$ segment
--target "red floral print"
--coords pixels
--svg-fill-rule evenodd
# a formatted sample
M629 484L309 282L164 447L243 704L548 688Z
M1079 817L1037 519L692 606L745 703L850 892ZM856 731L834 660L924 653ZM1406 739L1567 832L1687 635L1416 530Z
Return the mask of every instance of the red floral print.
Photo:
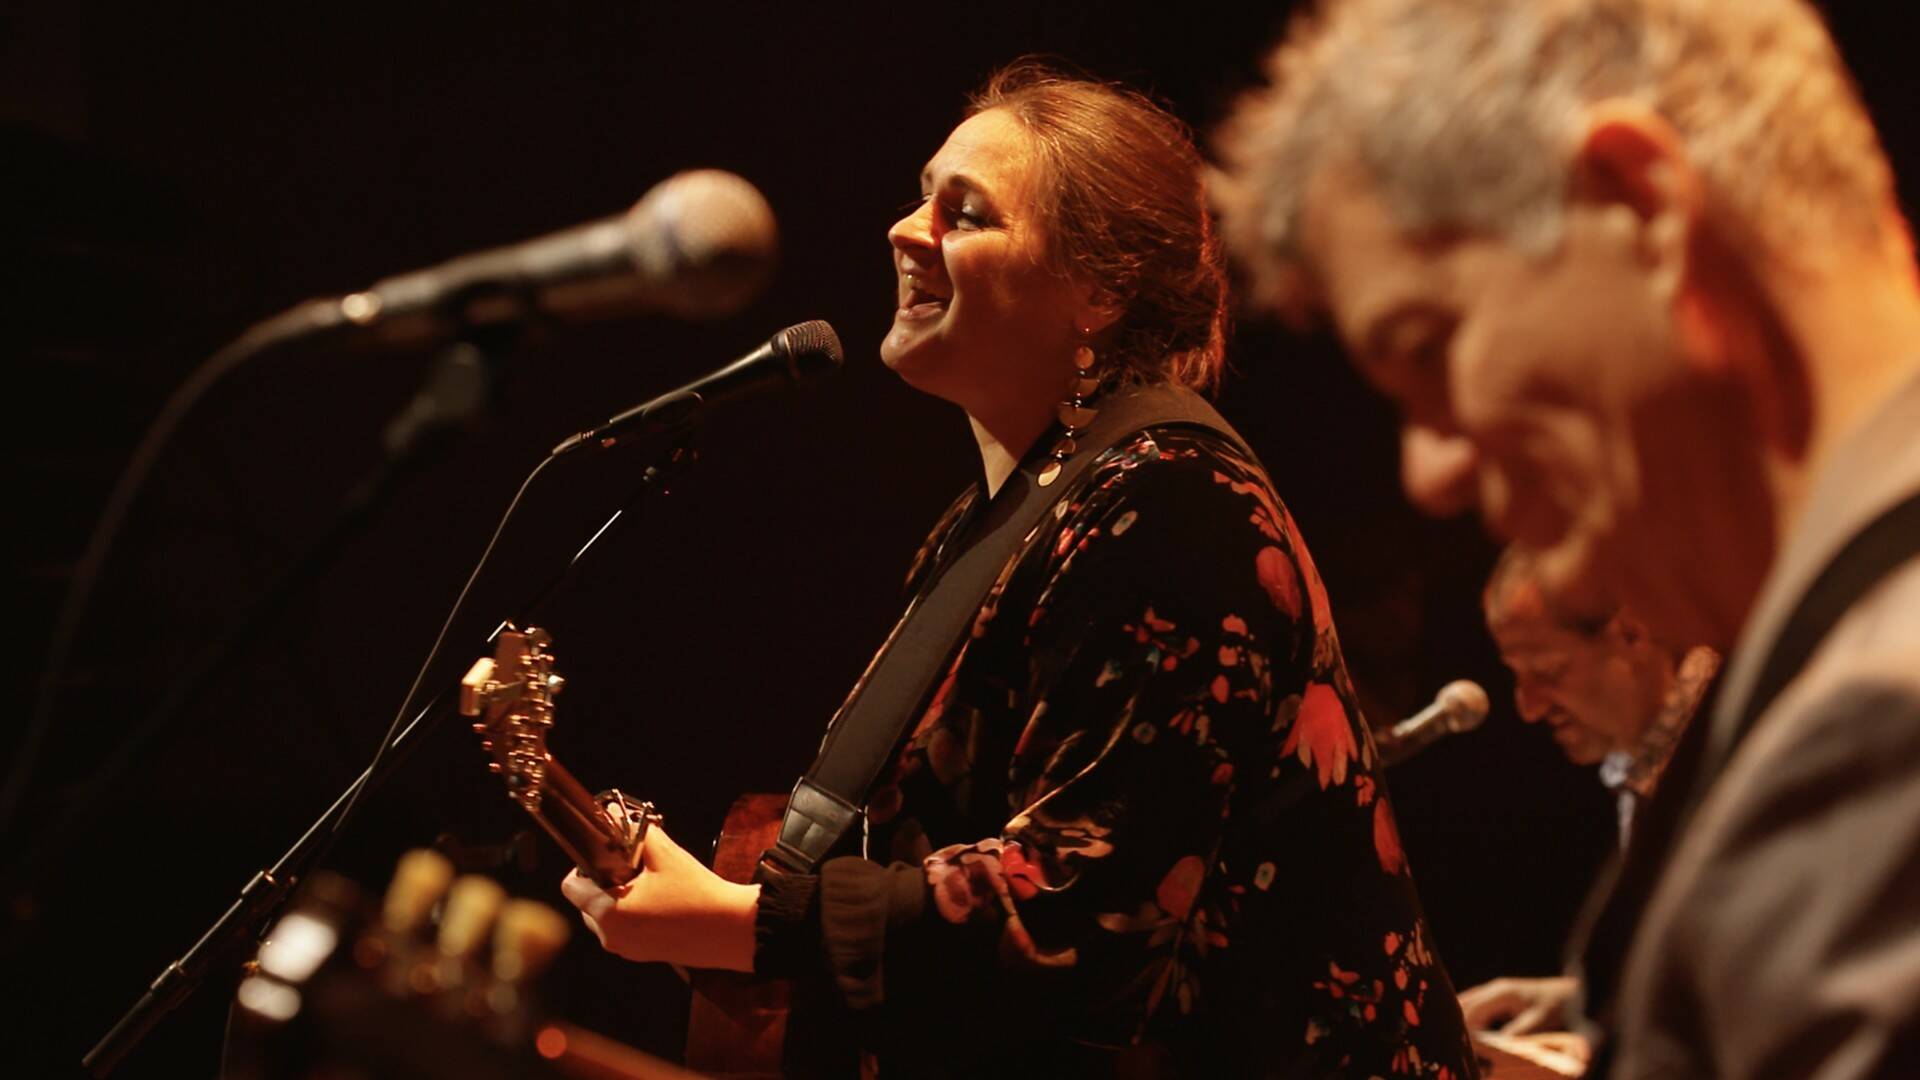
M1160 908L1177 920L1185 920L1197 896L1205 871L1204 863L1197 856L1187 856L1178 861L1162 880L1156 891L1156 901Z
M1302 610L1299 582L1294 566L1281 549L1272 545L1261 549L1256 556L1256 576L1275 607L1292 619L1299 619Z
M1373 836L1377 857L1384 872L1396 875L1405 869L1405 859L1395 822L1386 799L1376 800L1373 818Z
M930 921L973 928L927 940L995 941L991 955L952 958L958 993L976 995L984 1012L1056 986L1089 995L1066 1004L1062 1022L1020 1033L1010 1051L1066 1038L1082 1046L1216 1047L1227 1030L1261 1036L1236 1051L1247 1067L1212 1069L1181 1059L1183 1074L1473 1077L1473 1060L1446 975L1429 948L1402 847L1346 673L1323 587L1296 527L1255 462L1211 434L1167 431L1136 437L1087 470L1006 566L870 810L874 857L921 867ZM940 553L980 508L970 503L948 516L927 550ZM888 1024L914 1015L911 987L887 984ZM1209 1028L1219 1010L1261 1009L1251 1023ZM953 1021L947 1012L913 1046L937 1047ZM920 573L946 563L923 555ZM1257 1003L1234 996L1260 985Z
M1322 789L1345 782L1350 761L1357 756L1357 746L1352 725L1344 705L1333 687L1324 683L1314 683L1306 688L1290 733L1281 752L1296 754L1302 764L1316 768L1319 785Z

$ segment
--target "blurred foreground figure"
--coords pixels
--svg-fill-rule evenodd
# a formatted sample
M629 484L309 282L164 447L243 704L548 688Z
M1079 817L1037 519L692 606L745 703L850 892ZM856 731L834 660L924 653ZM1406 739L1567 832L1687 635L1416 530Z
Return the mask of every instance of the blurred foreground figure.
M1270 304L1329 313L1363 374L1402 409L1404 479L1414 500L1435 513L1476 506L1495 533L1540 551L1543 588L1569 609L1617 596L1659 637L1726 650L1723 681L1681 742L1586 935L1582 965L1603 1076L1920 1076L1920 653L1920 302L1909 236L1878 139L1818 15L1794 0L1481 0L1352 0L1297 24L1271 60L1272 87L1245 100L1221 137L1227 166L1218 193L1232 243Z

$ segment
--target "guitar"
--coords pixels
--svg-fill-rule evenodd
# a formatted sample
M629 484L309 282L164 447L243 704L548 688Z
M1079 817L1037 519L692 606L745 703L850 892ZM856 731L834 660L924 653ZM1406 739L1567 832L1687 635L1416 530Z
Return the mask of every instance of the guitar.
M492 758L489 769L503 778L509 795L548 833L582 873L609 890L625 884L640 872L646 833L660 818L651 803L632 799L615 788L592 794L550 753L546 739L554 721L553 700L565 683L554 671L550 636L540 628L507 629L498 636L494 656L478 658L461 681L460 707ZM686 1065L713 1077L780 1077L790 993L786 983L721 972L682 972L694 989L688 1024ZM787 797L752 793L735 800L716 843L712 869L731 882L750 883L761 854L775 842Z

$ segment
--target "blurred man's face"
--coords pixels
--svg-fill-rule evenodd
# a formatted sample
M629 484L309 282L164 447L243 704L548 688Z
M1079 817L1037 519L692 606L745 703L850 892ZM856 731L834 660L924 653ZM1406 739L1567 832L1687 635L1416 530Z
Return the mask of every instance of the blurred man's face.
M1654 627L1679 639L1703 639L1687 615L1689 554L1700 551L1687 466L1701 456L1694 447L1673 325L1672 274L1646 252L1646 223L1623 206L1570 204L1558 250L1538 257L1496 238L1471 237L1424 241L1402 233L1360 169L1329 166L1310 188L1304 210L1304 243L1339 331L1362 374L1397 403L1403 420L1403 481L1413 502L1432 513L1450 513L1476 505L1494 535L1541 551L1542 584L1560 605L1581 610L1598 594L1624 599Z

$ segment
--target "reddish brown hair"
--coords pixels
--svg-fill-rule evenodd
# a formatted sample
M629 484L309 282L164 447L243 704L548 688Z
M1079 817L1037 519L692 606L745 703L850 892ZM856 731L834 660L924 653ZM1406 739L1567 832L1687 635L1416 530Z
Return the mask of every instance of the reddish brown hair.
M968 116L992 109L1004 109L1031 133L1044 168L1040 212L1050 224L1048 250L1058 269L1092 283L1116 301L1123 312L1100 352L1124 382L1172 382L1202 389L1216 384L1223 364L1228 323L1227 280L1221 244L1208 211L1201 158L1185 125L1145 95L1111 84L1071 75L1035 59L1024 59L996 72L969 101Z

